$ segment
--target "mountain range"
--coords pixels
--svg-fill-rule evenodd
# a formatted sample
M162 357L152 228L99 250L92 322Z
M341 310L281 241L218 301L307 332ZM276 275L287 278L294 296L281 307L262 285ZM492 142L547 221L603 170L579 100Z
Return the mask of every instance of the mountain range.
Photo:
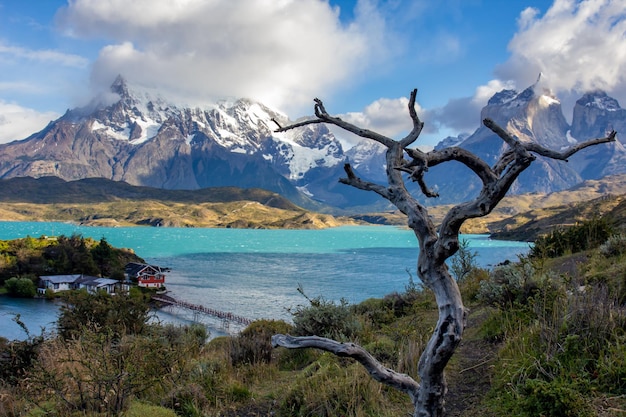
M349 162L360 176L372 181L384 181L384 150L376 143L364 141L347 150L324 124L312 124L283 133L275 133L276 122L285 125L291 123L285 115L258 102L247 99L210 103L201 108L172 103L157 92L129 86L120 75L111 86L111 94L98 96L87 106L70 110L42 130L24 139L0 145L0 178L55 176L67 181L96 177L163 189L190 190L212 187L262 188L282 195L301 207L322 211L364 212L385 209L387 203L372 193L356 190L338 183L345 162ZM534 141L557 151L583 140L604 136L608 130L626 130L626 112L616 100L599 91L587 93L575 103L571 125L565 120L559 99L536 84L522 91L504 90L494 95L482 110L480 119L491 118L522 141ZM626 172L626 150L621 140L580 151L567 162L539 158L516 182L510 193L551 192L569 188L583 181ZM480 184L465 167L455 163L432 168L426 175L427 183L438 190L441 197L422 201L429 205L454 203L475 196ZM505 146L502 140L482 125L472 134L443 140L438 146L460 145L493 164Z

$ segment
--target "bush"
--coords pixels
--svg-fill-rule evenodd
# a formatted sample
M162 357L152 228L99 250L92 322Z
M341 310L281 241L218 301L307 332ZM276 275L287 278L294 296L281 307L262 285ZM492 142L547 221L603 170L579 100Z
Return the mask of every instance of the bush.
M610 236L608 240L599 247L599 253L605 257L613 257L621 255L626 252L626 235L620 234Z
M300 287L299 292L305 296L310 303L309 307L299 306L292 312L294 324L294 334L299 336L314 335L339 340L347 340L353 337L361 330L361 326L356 316L345 299L340 300L338 304L321 297L311 299L306 296Z
M551 290L556 293L559 289L556 286L557 279L549 275L541 275L537 272L532 263L529 259L523 259L518 263L512 263L494 268L488 279L480 281L477 297L478 300L487 304L501 308L510 308L515 305L527 305L532 296L541 291L545 292Z
M554 380L550 382L537 379L528 379L523 387L521 394L522 399L520 405L521 410L529 417L544 416L583 417L590 417L594 415L591 411L590 407L577 390L573 389L566 383Z
M453 275L456 279L459 282L463 281L473 270L477 268L476 261L478 254L476 251L472 252L469 248L469 240L463 238L459 243L459 249L451 259L450 262L450 269Z
M66 339L78 336L82 333L86 326L105 332L110 331L118 335L129 334L140 334L145 328L148 320L149 306L146 300L132 297L125 294L110 295L102 291L95 294L90 294L83 290L66 292L63 296L65 303L62 307L57 323L59 334Z
M343 360L325 352L320 359L304 370L290 386L284 398L281 402L277 415L284 417L311 416L322 417L351 416L383 416L401 415L399 408L404 411L411 406L407 396L400 398L395 397L390 401L386 389L381 389L381 385L377 382L372 380L360 364L354 363L346 366L342 364Z
M31 369L38 356L39 350L44 340L43 335L36 337L30 337L26 340L22 341L8 341L4 338L0 338L0 382L4 384L13 385L17 385L24 376L27 371ZM19 316L15 319L19 322Z
M282 321L268 320L257 320L251 324L236 337L231 339L230 354L231 362L233 366L247 364L270 363L274 352L271 342L271 337L275 334L282 334L287 333L292 329L290 325Z
M137 401L133 401L128 410L124 414L125 417L143 417L147 416L154 417L178 417L174 410L155 405L145 404Z
M12 277L5 282L5 286L7 290L8 295L13 297L26 298L31 298L35 296L37 292L36 286L31 279L23 277L23 278Z
M605 242L613 233L613 227L610 221L605 218L596 218L568 228L557 228L550 233L537 239L531 249L529 256L532 258L555 258L570 253L575 253L590 249L596 248Z
M599 359L597 367L598 383L602 390L617 395L626 395L626 340L621 340L610 346L606 346Z

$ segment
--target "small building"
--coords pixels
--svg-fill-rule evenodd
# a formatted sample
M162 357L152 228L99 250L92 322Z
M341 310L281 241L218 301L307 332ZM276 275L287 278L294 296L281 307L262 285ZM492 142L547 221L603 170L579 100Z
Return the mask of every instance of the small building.
M108 278L95 277L82 275L79 279L76 280L74 284L77 288L75 289L86 289L90 293L94 293L103 290L110 294L114 294L117 288L121 285L120 281Z
M71 274L67 275L62 275L40 276L40 285L38 291L43 294L48 289L56 292L70 290L86 289L90 293L94 293L101 290L105 291L110 294L115 294L117 289L128 290L128 286L123 285L120 281L108 278L97 277L81 274Z
M127 280L136 281L138 286L149 288L162 288L165 284L165 273L167 270L158 266L133 262L125 265L125 273Z
M40 284L38 290L40 293L44 293L48 288L54 292L65 291L69 290L74 289L74 283L82 274L74 274L72 275L62 275L40 276Z

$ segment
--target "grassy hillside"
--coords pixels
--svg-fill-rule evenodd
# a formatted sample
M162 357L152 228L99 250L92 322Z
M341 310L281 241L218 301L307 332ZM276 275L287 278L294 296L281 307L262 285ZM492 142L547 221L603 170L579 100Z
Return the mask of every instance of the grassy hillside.
M243 189L232 187L209 188L198 190L167 190L145 187L135 187L126 183L94 178L69 182L52 177L38 179L28 178L17 178L0 181L0 219L18 221L72 221L89 225L112 226L146 225L153 226L188 227L277 228L323 228L356 223L350 219L306 211L277 194L258 189Z
M341 217L307 211L295 205L278 194L258 189L243 189L232 187L209 188L197 190L165 190L147 187L136 187L125 183L96 178L68 182L52 177L35 179L23 177L0 181L0 219L17 221L36 220L72 221L91 225L114 226L144 225L182 227L288 228L320 228L359 223L382 224L406 226L406 217L398 212L375 213ZM572 189L552 194L526 194L506 197L489 216L467 221L462 228L462 233L490 233L494 238L529 241L557 226L567 226L594 216L609 215L623 219L621 202L626 194L626 175L616 175L597 181L587 181ZM451 205L428 207L434 222L441 222Z
M416 288L409 283L404 291L353 305L331 302L316 296L293 312L293 323L259 319L238 335L216 338L205 344L206 330L196 324L188 327L145 325L138 334L112 321L95 327L76 315L112 304L105 296L94 299L74 298L71 324L79 331L75 337L44 340L34 337L27 341L11 343L0 339L0 360L12 366L0 367L0 409L8 415L133 415L252 417L336 416L387 417L410 414L412 407L409 397L372 380L360 364L312 349L292 350L271 348L270 337L274 333L311 334L358 342L386 366L416 377L418 360L436 321L437 310L431 293ZM528 259L488 271L476 269L459 283L469 314L463 341L445 372L450 387L446 399L447 417L623 416L626 412L626 249L623 236L597 248L557 258Z
M571 189L549 194L529 194L506 196L496 208L487 216L466 221L462 229L463 233L493 234L497 238L517 240L531 240L539 234L556 225L568 225L584 219L593 212L592 208L577 212L576 206L581 203L595 201L598 216L602 215L613 209L611 200L620 196L626 195L626 175L607 176L600 180L592 180L584 182ZM407 219L399 212L387 213L354 216L368 222L382 224L405 225ZM452 205L436 205L428 208L430 215L437 224L441 221ZM551 218L560 214L560 218ZM432 203L436 203L436 199L432 199Z

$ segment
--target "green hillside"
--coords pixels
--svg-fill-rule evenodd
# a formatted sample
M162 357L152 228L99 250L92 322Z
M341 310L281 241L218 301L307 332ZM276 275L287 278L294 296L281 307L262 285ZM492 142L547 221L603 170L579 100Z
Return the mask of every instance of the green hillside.
M0 180L0 219L14 221L71 221L89 225L114 226L144 225L151 226L184 227L280 228L322 228L356 223L351 219L310 212L299 207L277 194L259 189L244 189L233 187L208 188L197 190L168 190L146 187L136 187L126 183L97 178L67 182L55 177L38 178L17 178Z

